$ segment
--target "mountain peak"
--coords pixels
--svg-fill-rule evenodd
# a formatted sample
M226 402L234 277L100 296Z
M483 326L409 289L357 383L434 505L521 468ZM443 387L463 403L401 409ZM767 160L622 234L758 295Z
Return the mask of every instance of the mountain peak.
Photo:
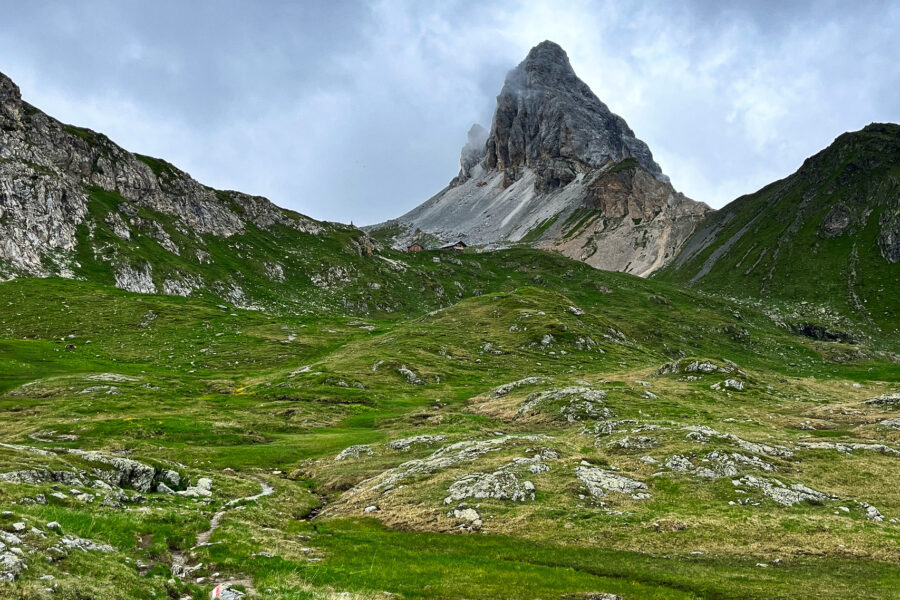
M563 48L554 42L548 40L541 43L531 49L525 59L516 70L521 69L536 79L551 76L552 82L570 80L576 77L569 61L568 55Z
M660 181L667 181L646 144L637 138L624 120L609 109L574 72L565 51L557 43L545 41L531 49L526 58L508 74L497 100L497 106L486 148L485 164L487 168L505 171L508 182L517 180L524 166L539 173L538 187L558 187L572 180L579 168L600 168L617 163L627 158L634 158L642 168Z

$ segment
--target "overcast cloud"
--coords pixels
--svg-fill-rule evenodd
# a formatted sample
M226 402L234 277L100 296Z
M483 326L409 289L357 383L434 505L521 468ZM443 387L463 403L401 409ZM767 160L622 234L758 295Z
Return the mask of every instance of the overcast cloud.
M21 2L1 1L0 69L20 85L25 99L58 119L104 132L127 149L168 159L207 185L255 193L316 218L366 224L398 216L442 189L457 172L459 152L473 121L488 127L504 75L536 44L548 38L565 47L578 76L647 143L678 191L716 207L788 174L841 133L877 121L900 122L900 2L777 1L609 2L303 2L66 0Z

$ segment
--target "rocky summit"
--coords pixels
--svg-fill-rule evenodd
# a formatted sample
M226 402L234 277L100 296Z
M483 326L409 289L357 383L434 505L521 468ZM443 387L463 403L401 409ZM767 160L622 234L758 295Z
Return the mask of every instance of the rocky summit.
M474 124L462 153L460 174L441 192L400 218L372 228L390 233L398 249L419 240L427 248L455 242L491 247L525 245L552 250L599 268L646 276L670 262L710 208L675 191L645 143L576 76L562 47L547 40L532 49L522 63L509 72L498 98L490 132Z
M367 232L285 211L262 197L209 188L162 159L131 153L97 132L62 123L26 103L12 81L0 76L0 598L19 600L236 600L517 599L604 600L878 600L896 598L900 583L900 380L898 183L900 126L880 123L841 136L792 175L713 212L675 192L643 142L575 76L562 49L545 41L508 75L491 129L472 127L452 185L399 222Z

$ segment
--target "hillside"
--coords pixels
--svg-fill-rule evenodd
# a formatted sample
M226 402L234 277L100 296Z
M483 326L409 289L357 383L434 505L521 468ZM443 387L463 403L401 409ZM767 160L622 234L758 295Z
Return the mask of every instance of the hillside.
M794 174L738 199L708 217L685 243L677 259L654 276L660 279L711 292L779 301L809 302L838 311L880 329L886 337L900 337L900 314L896 305L900 289L900 126L893 124L872 124L857 132L842 134L831 146L806 160Z
M188 296L210 296L244 307L294 308L318 302L332 305L336 299L326 291L334 286L347 287L361 270L375 277L372 241L358 229L337 224L325 223L279 208L264 198L206 187L166 161L126 151L98 132L61 123L22 100L18 87L0 73L0 251L0 279L57 276L95 281L135 292ZM344 302L363 300L365 296L345 290L340 300Z
M0 284L0 503L0 577L0 596L12 598L205 598L217 583L246 598L448 598L803 599L887 598L900 582L898 547L900 503L893 477L900 452L896 422L897 367L876 355L861 359L857 346L796 336L765 311L622 274L599 271L558 256L524 249L458 257L456 268L488 273L482 292L438 311L366 319L325 312L300 315L230 309L200 298L135 294L95 283L60 279L20 279ZM432 262L426 252L410 257L410 271Z
M490 132L475 124L468 134L468 142L461 152L461 171L445 189L400 218L367 228L373 236L401 249L417 240L431 248L461 240L469 245L501 247L517 244L552 250L599 268L646 276L670 261L709 208L676 192L644 142L638 139L622 118L611 112L575 74L563 49L553 42L546 41L533 48L523 62L509 72L499 96Z

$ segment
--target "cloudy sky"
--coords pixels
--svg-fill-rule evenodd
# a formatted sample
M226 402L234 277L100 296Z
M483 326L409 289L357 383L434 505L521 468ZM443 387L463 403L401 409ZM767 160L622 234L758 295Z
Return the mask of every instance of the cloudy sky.
M645 140L679 192L716 207L790 173L839 134L874 121L900 121L900 2L816 0L812 2L703 0L676 2L444 1L312 2L66 0L34 1L0 0L0 69L19 84L25 99L61 120L102 131L129 150L166 158L208 185L265 195L275 202L317 218L367 224L400 215L440 190L457 173L459 152L473 121L488 126L504 75L538 42L548 38L564 46L578 75Z

